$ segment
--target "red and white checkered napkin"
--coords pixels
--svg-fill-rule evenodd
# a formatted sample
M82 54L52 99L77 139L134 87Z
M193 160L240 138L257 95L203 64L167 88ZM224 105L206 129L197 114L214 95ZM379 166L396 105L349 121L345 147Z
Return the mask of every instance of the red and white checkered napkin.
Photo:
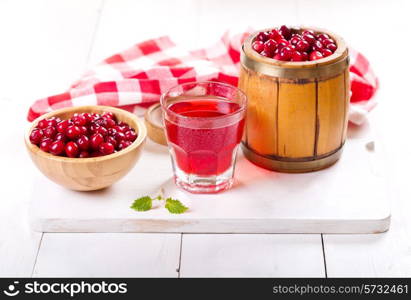
M108 58L87 72L64 93L37 100L30 108L28 115L29 122L47 112L64 107L87 105L105 105L119 107L133 112L137 106L146 106L159 100L161 94L177 84L193 81L211 80L225 82L237 86L241 44L249 32L231 35L228 31L218 43L209 48L192 51L188 51L176 45L167 37L144 41L122 52ZM375 106L375 102L371 100L377 89L378 82L366 58L360 53L350 48L351 62L350 68L351 82L351 103L349 120L357 124L361 124L367 112Z

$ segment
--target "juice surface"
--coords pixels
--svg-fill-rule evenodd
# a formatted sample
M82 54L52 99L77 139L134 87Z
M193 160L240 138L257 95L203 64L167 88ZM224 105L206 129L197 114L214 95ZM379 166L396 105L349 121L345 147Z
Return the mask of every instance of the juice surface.
M244 118L239 118L237 122L231 122L225 125L221 121L221 117L234 113L240 109L239 104L219 99L188 99L170 105L168 109L183 117L190 117L193 119L185 119L184 122L178 122L178 116L176 122L171 122L166 118L165 122L168 139L176 160L177 166L186 173L207 176L221 174L232 166L234 151L241 140L244 124ZM206 119L208 126L199 126L199 124L204 124ZM215 120L219 119L217 127Z

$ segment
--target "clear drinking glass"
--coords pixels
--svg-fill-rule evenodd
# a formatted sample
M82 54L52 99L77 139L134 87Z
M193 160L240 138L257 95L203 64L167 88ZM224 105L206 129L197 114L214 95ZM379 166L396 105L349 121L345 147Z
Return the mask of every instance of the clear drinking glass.
M228 189L232 186L237 149L242 137L244 128L244 119L247 100L246 95L236 87L226 84L215 82L196 82L178 85L162 95L161 100L168 144L171 157L176 184L187 191L195 193L213 193Z

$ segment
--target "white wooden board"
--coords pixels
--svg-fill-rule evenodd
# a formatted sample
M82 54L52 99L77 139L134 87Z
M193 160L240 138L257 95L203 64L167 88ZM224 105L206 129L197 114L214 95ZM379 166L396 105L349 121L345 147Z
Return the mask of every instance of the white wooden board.
M23 137L28 124L26 118L29 106L36 99L64 91L72 81L83 72L92 42L95 26L102 0L78 1L66 0L58 1L48 0L28 1L0 1L0 35L2 39L2 47L0 47L1 66L0 77L0 103L2 114L0 121L0 128L8 128L0 132L1 145L0 154L0 163L1 167L0 178L0 277L27 277L32 275L33 267L41 240L42 234L31 231L27 220L33 175L38 172L31 162L23 143Z
M409 238L410 234L406 228L403 228L403 222L399 227L393 224L393 228L388 234L376 235L324 235L325 256L327 263L328 277L407 277L411 276L411 264L410 243Z
M46 232L183 232L206 233L374 233L386 231L389 227L390 213L386 195L384 178L377 163L375 151L366 149L371 140L367 126L360 132L351 131L349 140L340 162L325 170L313 173L299 174L284 174L268 171L257 167L240 155L237 163L236 182L232 189L223 193L212 195L194 195L176 188L173 182L169 157L166 148L148 141L140 161L128 176L110 188L94 192L74 192L55 185L43 177L36 178L32 195L31 218L35 230ZM173 215L160 206L146 212L137 212L128 208L134 199L147 194L154 196L162 189L165 195L180 199L191 209L182 215Z
M181 260L180 277L325 277L325 272L321 239L321 235L307 235L283 234L279 235L265 234L183 234Z
M135 233L123 234L63 234L49 233L44 235L34 270L33 277L178 277L180 247L181 239L179 234L139 234Z

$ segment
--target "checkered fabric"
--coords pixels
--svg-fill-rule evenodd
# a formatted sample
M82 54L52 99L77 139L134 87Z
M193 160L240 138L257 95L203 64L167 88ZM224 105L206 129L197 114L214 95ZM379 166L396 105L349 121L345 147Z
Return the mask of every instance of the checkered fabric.
M213 47L191 51L185 50L178 46L167 36L141 42L122 52L108 58L88 71L65 92L60 94L37 100L29 109L28 120L31 121L43 114L59 108L86 105L105 105L118 107L133 112L140 106L146 107L153 102L159 101L160 95L175 85L188 82L211 80L237 85L241 44L249 33L233 34L227 32ZM363 122L366 115L376 104L372 99L378 87L378 81L366 58L354 49L350 49L350 56L351 102L349 120L359 125Z

